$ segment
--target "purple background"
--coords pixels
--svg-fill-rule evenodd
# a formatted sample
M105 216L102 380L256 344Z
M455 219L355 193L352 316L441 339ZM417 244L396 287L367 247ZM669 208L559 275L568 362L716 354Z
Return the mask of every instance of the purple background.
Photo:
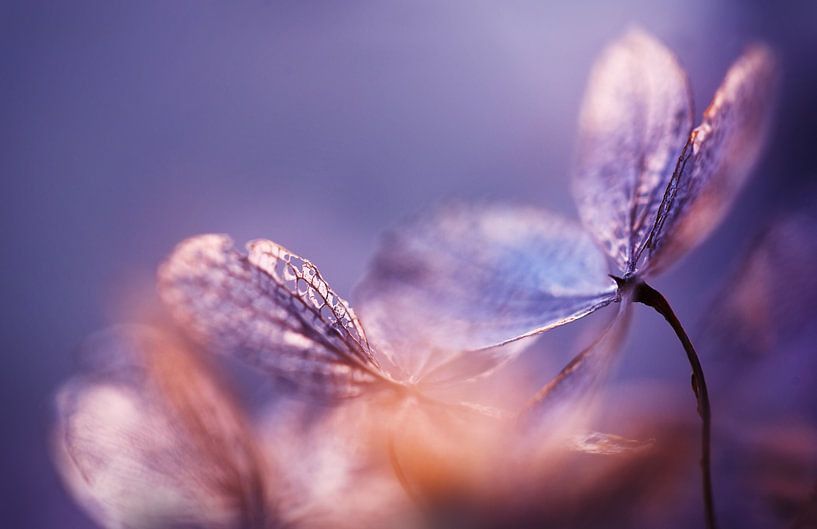
M0 12L0 98L2 102L2 261L1 374L0 399L4 427L0 439L0 524L7 527L93 527L63 491L47 453L53 393L77 369L74 350L89 333L125 317L132 302L151 296L153 270L175 241L205 231L228 232L239 240L267 236L314 260L339 292L348 294L361 274L382 230L440 200L490 198L545 206L575 217L568 184L579 102L592 61L605 44L636 21L665 40L689 69L700 113L732 60L749 40L765 39L778 49L785 73L777 123L769 151L735 211L707 243L657 283L693 328L739 251L762 221L808 187L815 174L814 126L817 121L817 4L696 0L605 2L474 2L253 2L238 6L228 2L86 3L3 2ZM639 314L619 376L664 378L687 392L685 361L669 333L652 315Z

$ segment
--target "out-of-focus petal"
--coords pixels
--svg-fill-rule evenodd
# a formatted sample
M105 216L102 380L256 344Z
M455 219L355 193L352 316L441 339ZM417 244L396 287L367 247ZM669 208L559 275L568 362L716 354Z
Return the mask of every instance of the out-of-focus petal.
M386 457L386 435L390 427L391 409L376 399L357 399L338 407L319 408L303 402L287 401L279 402L266 414L263 422L264 448L282 475L283 486L278 499L285 526L316 528L415 527L410 522L415 515L415 509L396 479Z
M655 440L651 438L646 440L638 439L632 439L614 434L599 432L591 432L573 436L572 441L572 448L582 453L601 455L618 455L632 453L650 449L655 444Z
M362 316L375 343L384 350L407 378L419 379L448 362L453 362L462 351L484 350L474 357L480 367L467 376L475 376L495 368L519 351L518 347L487 349L538 333L581 317L617 299L616 285L607 275L605 258L579 226L551 214L532 209L490 205L486 206L452 206L391 233L384 241L357 293Z
M753 45L733 64L704 114L702 123L692 132L679 160L648 241L644 267L654 274L669 265L708 236L718 225L745 183L761 152L766 138L772 112L776 74L776 64L772 52L765 46Z
M624 273L634 271L637 264L636 253L645 242L654 223L660 203L692 126L692 102L686 75L671 52L653 37L641 30L631 30L605 50L592 72L581 113L579 129L578 164L574 182L574 191L582 221L598 240Z
M513 423L505 418L493 416L477 408L433 405L419 401L410 401L403 404L395 415L394 430L389 440L393 466L405 489L419 506L433 516L446 511L448 507L472 503L478 506L480 498L484 498L492 488L508 485L509 476L506 472L515 452ZM462 525L467 526L468 513L463 511Z
M695 476L697 443L694 428L664 415L645 414L636 404L637 413L627 413L621 427L627 437L654 438L653 442L634 446L623 442L624 437L607 435L607 439L625 450L576 450L576 444L556 446L521 461L518 467L519 476L524 477L526 486L515 489L491 511L496 512L505 509L506 515L500 515L495 523L481 527L617 527L627 528L648 527L691 527L698 523L700 503L688 501L688 487L698 485Z
M590 414L589 404L593 401L596 390L606 381L617 359L628 330L632 311L632 304L626 303L621 307L620 311L597 338L577 355L552 379L537 393L520 416L520 427L534 435L541 435L547 432L563 431L568 433L585 427L584 423Z
M249 256L236 251L229 237L218 235L201 235L182 242L159 270L159 292L176 319L195 337L214 350L235 355L257 367L292 381L301 389L320 396L343 397L358 395L367 386L383 381L381 371L372 353L362 327L348 304L334 292L310 262L267 240L257 240L248 244Z
M410 407L402 417L394 439L395 456L404 480L430 521L426 526L439 527L453 526L478 529L509 527L663 527L678 514L673 510L678 498L678 489L695 465L695 438L691 429L664 415L650 416L636 402L623 413L625 418L617 429L622 435L585 435L583 449L577 449L575 424L560 424L549 432L540 431L537 437L539 450L532 450L535 440L513 427L512 423L424 406ZM651 443L637 443L628 438L655 438Z
M731 279L720 292L707 324L709 338L717 340L718 355L733 360L736 352L744 364L748 358L779 357L787 341L807 341L817 335L813 320L817 305L817 276L814 272L817 266L817 210L812 204L808 209L790 212L772 222L754 242L748 252L741 257L739 267Z
M183 527L230 528L263 527L272 522L272 513L268 504L269 470L256 448L252 434L245 424L242 415L202 361L161 335L145 328L121 327L97 336L90 345L97 360L96 371L66 384L58 396L58 424L54 435L58 466L69 489L95 519L107 528L162 528Z

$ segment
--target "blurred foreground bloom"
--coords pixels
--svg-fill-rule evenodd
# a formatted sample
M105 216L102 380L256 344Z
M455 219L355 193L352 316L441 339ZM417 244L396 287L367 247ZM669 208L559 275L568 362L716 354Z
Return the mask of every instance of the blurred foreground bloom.
M77 499L101 525L111 528L196 527L220 528L263 527L275 516L267 497L270 473L253 435L242 414L202 360L165 335L144 327L124 326L96 335L88 345L92 366L91 372L72 381L62 389L58 397L58 423L55 434L57 462L68 487Z
M480 528L585 522L614 519L631 522L653 516L647 506L662 514L670 501L690 452L688 428L676 424L675 434L658 442L644 443L597 433L571 437L572 442L539 442L506 422L462 409L450 412L413 406L404 411L396 434L392 429L394 407L377 398L361 399L333 408L283 400L273 404L263 422L262 435L257 437L225 388L218 384L208 362L169 336L146 327L122 326L97 334L89 343L91 371L65 385L58 398L58 423L54 437L58 465L72 494L103 527L138 528L407 527L449 526ZM637 413L630 422L638 435L656 428ZM399 474L412 496L407 496L395 477L392 457L399 457ZM590 513L581 505L592 500L597 507ZM553 438L564 437L568 432L553 430Z

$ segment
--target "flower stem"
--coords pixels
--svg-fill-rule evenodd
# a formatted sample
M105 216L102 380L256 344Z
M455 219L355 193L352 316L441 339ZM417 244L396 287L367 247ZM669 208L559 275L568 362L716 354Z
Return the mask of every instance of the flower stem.
M675 332L684 347L692 372L692 388L696 396L698 413L703 423L701 445L701 462L706 523L707 529L713 529L717 528L712 487L710 452L711 440L711 409L703 369L695 349L678 318L667 301L661 293L643 282L639 282L634 288L633 300L651 307L664 317Z

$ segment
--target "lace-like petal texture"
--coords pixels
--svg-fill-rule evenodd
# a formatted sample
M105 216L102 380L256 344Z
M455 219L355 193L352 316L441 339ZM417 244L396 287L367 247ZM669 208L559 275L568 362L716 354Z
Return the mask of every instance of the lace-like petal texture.
M257 240L248 244L249 254L245 256L235 250L230 238L220 235L203 235L186 240L178 246L159 271L160 294L178 321L191 333L216 351L235 355L263 370L292 381L298 388L321 397L351 397L359 394L369 385L383 381L384 377L369 345L362 327L348 304L333 291L311 263L268 240Z

